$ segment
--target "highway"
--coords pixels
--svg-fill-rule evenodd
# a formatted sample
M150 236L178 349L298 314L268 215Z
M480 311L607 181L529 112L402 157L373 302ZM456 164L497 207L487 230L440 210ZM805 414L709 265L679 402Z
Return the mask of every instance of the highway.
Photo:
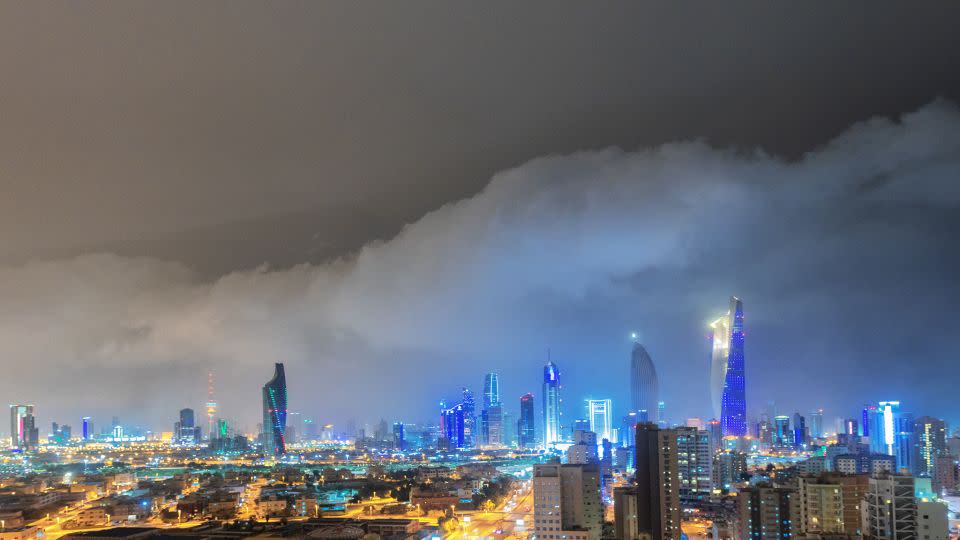
M531 481L525 481L520 483L518 490L493 510L488 512L472 512L456 513L460 523L459 528L446 536L447 540L492 537L504 539L511 538L525 538L528 533L532 532L533 518L533 503ZM517 526L518 520L523 520L524 526Z

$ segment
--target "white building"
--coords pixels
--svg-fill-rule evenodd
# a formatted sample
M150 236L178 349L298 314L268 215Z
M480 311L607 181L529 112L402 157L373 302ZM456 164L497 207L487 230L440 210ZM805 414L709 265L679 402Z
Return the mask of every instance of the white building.
M881 540L944 540L948 537L947 508L943 503L916 498L914 478L906 475L886 475L870 479L862 507L863 537Z
M587 403L588 417L590 425L590 431L596 434L598 441L606 439L612 442L618 442L613 438L612 429L612 401L609 399L603 399L599 400L589 399Z
M600 478L599 467L593 464L581 465L549 463L535 465L533 473L534 521L534 533L539 540L599 540L602 530L603 513L600 492Z

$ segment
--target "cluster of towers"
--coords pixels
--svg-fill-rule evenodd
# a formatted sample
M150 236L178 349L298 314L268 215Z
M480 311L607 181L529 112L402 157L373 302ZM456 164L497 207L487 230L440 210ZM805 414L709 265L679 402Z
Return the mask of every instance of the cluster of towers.
M551 448L568 441L566 428L588 430L597 434L598 439L617 441L618 432L629 438L638 423L665 424L664 403L660 398L659 377L651 356L634 333L630 364L630 409L620 428L614 426L612 401L608 399L590 399L586 401L587 418L575 421L573 426L565 426L563 421L560 368L551 360L543 368L540 421L535 418L533 393L524 394L520 399L520 411L514 432L500 399L498 373L489 373L485 376L483 398L478 417L473 392L463 387L458 401L441 401L439 448L448 449L509 446L515 433L516 445L521 448ZM729 311L711 324L711 398L720 436L742 437L747 434L744 365L743 302L731 296Z

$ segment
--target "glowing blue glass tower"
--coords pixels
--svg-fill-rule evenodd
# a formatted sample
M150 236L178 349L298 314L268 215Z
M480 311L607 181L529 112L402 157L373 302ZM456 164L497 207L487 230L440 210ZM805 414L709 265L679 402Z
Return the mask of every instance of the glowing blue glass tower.
M520 416L517 423L518 433L518 441L519 447L527 449L535 447L534 401L534 394L527 393L522 396L520 400Z
M484 381L483 408L487 409L500 403L499 382L499 378L496 372L486 373Z
M286 427L287 407L287 390L283 363L276 363L274 377L263 386L262 392L263 406L263 451L266 456L276 458L285 454L285 444L284 435Z
M555 444L562 441L561 429L560 392L559 368L552 361L548 361L544 368L543 397L544 437L543 443L545 447L550 448Z
M712 332L711 390L715 414L719 414L723 436L732 436L741 437L747 435L745 393L744 337L743 328L743 305L741 300L731 296L729 310L726 315L711 324Z

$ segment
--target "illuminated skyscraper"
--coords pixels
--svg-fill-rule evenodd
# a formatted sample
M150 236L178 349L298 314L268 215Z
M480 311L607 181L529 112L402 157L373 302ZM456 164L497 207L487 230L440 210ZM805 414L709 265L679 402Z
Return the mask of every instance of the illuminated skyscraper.
M206 410L208 418L208 437L213 438L214 436L214 426L217 409L217 404L214 398L213 373L211 370L208 374L208 400L206 404Z
M937 457L947 454L946 435L946 426L943 420L927 416L923 416L915 420L913 429L914 441L913 445L917 454L914 459L912 472L915 476L928 477L934 477L937 470Z
M500 404L499 383L498 374L492 372L485 375L484 383L483 408L487 409L495 405Z
M463 415L464 448L474 448L477 444L476 413L476 406L474 397L472 392L468 387L463 387L461 393L462 393Z
M548 448L562 441L561 407L559 369L552 361L548 361L544 368L543 397L544 441L544 446Z
M194 444L200 442L201 436L201 432L200 427L195 425L195 415L193 409L186 408L179 411L179 421L176 422L174 428L174 435L177 441L183 444Z
M872 407L870 413L870 420L865 428L865 432L869 432L870 440L871 450L875 452L895 456L896 432L896 417L899 413L900 402L896 401L885 401L879 403L879 407Z
M864 437L872 437L870 427L874 424L876 415L877 407L873 405L864 405L862 412L860 425L861 431L860 435Z
M806 419L797 412L793 417L793 442L796 447L801 447L807 443L807 434Z
M405 427L402 422L395 422L393 425L393 439L394 449L402 451L406 449Z
M588 418L590 422L590 431L596 434L598 440L606 439L614 442L611 432L612 430L612 401L609 399L598 400L590 399L587 402Z
M778 447L785 447L793 445L793 433L790 429L790 418L785 415L779 415L774 418L774 445Z
M455 449L468 448L464 430L464 406L462 402L448 406L446 402L441 401L441 410L440 425L441 439L445 440L444 444L439 445L445 449Z
M93 427L93 422L91 417L82 417L82 438L84 441L92 439L94 436Z
M461 391L462 399L458 402L451 405L446 401L441 401L441 415L440 422L441 438L445 438L446 449L462 449L475 447L476 441L476 431L475 404L473 394L468 388L464 387Z
M263 406L263 450L265 455L276 458L285 454L285 437L287 410L287 389L285 379L284 367L282 363L276 363L274 377L263 386L262 392Z
M504 416L502 407L499 403L482 411L481 416L481 420L483 435L483 439L482 444L493 447L501 447L504 443L503 418Z
M729 312L711 324L712 332L711 395L715 414L720 417L724 436L734 436L741 437L747 434L745 394L745 385L743 307L742 301L735 297L731 297Z
M502 420L503 414L499 391L499 378L497 373L489 373L485 375L484 383L483 406L481 412L479 426L480 438L479 442L481 446L490 446L497 447L503 445L503 437Z
M520 398L520 413L518 421L518 446L521 448L532 448L536 446L535 433L534 408L534 398L533 394L527 393Z
M809 433L810 437L815 438L820 438L824 436L823 427L823 409L818 409L811 412L809 416L810 420Z
M638 340L636 334L631 334L634 341L631 356L630 378L631 390L631 406L633 411L647 411L647 417L649 421L659 421L659 385L657 373L650 355Z
M11 447L26 451L36 450L39 442L39 431L35 424L34 409L33 405L10 405L11 432Z

